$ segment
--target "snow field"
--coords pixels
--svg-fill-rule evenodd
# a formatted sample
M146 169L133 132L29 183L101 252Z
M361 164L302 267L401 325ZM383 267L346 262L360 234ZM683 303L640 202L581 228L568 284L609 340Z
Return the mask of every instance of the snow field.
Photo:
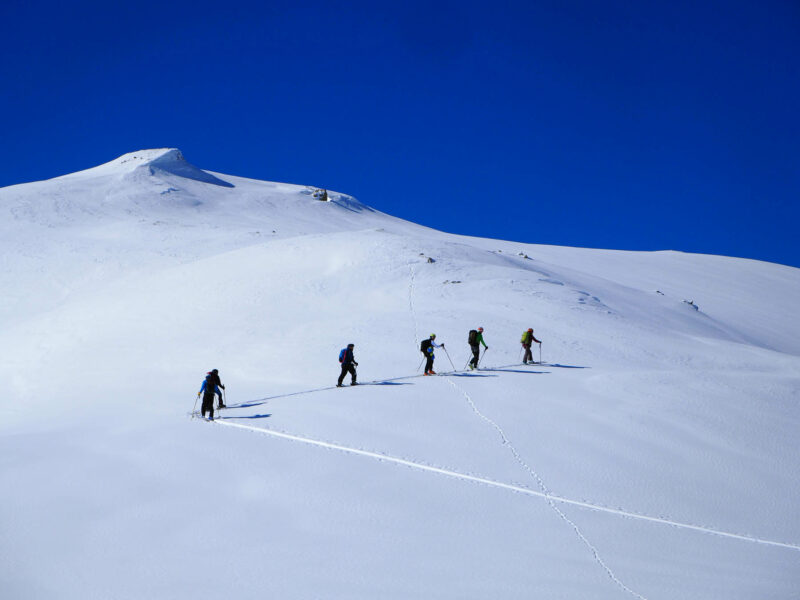
M103 166L57 179L0 190L5 299L0 309L0 342L11 351L0 366L11 400L0 407L0 496L7 514L0 521L0 592L4 598L278 597L285 598L793 598L799 588L798 453L794 439L800 420L800 338L790 299L800 297L798 270L738 259L667 253L634 253L550 247L446 235L383 215L339 193L327 204L312 199L305 187L259 182L198 170L171 150L135 152ZM461 369L468 359L467 330L481 325L489 348L480 371L433 378L414 377L422 337L434 332L449 351L436 350L438 372ZM217 424L187 418L205 372L219 367L230 405ZM353 341L362 387L335 389L338 350ZM519 366L519 336L530 325L543 342L544 366Z

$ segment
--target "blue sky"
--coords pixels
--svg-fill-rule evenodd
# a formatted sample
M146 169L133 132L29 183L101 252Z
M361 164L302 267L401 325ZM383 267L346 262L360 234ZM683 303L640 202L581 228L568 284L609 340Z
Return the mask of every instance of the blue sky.
M320 186L349 193L380 210L446 231L536 243L643 250L669 249L747 257L800 266L800 3L795 1L653 2L334 2L188 3L29 2L6 0L0 7L0 186L46 178L93 166L139 148L178 146L196 166L236 175Z

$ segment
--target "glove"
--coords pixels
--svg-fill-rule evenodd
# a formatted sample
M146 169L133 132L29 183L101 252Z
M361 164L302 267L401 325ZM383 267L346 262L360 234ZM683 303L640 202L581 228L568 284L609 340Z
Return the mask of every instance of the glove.
M357 366L358 366L359 363L355 362L354 361L354 365Z
M445 344L443 343L441 345L443 349L445 346Z
M487 345L484 350L485 351L489 349L489 348Z
M224 390L225 390L225 386L221 384L220 387Z
M201 392L198 392L197 394L197 398L199 398L201 394Z

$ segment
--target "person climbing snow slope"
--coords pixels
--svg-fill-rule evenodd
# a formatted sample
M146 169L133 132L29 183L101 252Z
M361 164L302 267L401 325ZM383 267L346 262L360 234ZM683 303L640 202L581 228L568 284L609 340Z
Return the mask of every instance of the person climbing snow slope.
M225 389L224 385L221 382L217 369L213 369L212 371L208 372L198 392L198 397L203 393L203 398L201 408L201 413L204 418L208 411L211 421L214 417L214 396L219 395L219 408L225 408L220 388Z
M350 372L351 378L351 385L357 385L357 376L355 368L358 364L354 358L354 344L351 343L345 348L340 351L339 360L341 367L341 373L338 379L337 387L343 387L342 383L346 374Z
M482 327L478 327L477 330L469 330L468 340L473 356L469 363L469 367L472 371L478 367L480 355L480 344L483 344L484 348L488 350L488 346L486 345L482 335L484 331Z
M521 342L522 346L525 350L525 352L523 360L523 364L534 364L534 363L531 351L531 347L533 342L540 344L542 342L535 338L533 334L534 329L530 328L522 334Z
M435 358L434 352L434 348L444 348L445 344L438 344L435 342L436 334L431 334L430 337L422 341L420 348L420 350L426 358L426 362L424 375L433 375L437 374L433 370L433 366Z

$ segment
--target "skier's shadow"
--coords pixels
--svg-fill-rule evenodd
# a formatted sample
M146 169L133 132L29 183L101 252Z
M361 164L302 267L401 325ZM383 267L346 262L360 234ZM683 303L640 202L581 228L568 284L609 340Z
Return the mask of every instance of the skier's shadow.
M487 371L509 373L514 373L535 374L547 374L550 372L544 371L518 370L512 369L505 369L500 368L496 369L484 369Z
M223 419L256 419L267 418L273 416L270 414L256 414L258 415L242 416L235 416L217 417Z
M387 385L395 386L404 385L413 385L412 383L408 382L386 381L380 381L376 382L372 382L364 384L359 385L382 385L380 386Z
M258 406L266 403L266 399L262 401L257 401L246 403L231 405L227 406L228 409L232 409L234 408L238 409L243 408L248 408Z

